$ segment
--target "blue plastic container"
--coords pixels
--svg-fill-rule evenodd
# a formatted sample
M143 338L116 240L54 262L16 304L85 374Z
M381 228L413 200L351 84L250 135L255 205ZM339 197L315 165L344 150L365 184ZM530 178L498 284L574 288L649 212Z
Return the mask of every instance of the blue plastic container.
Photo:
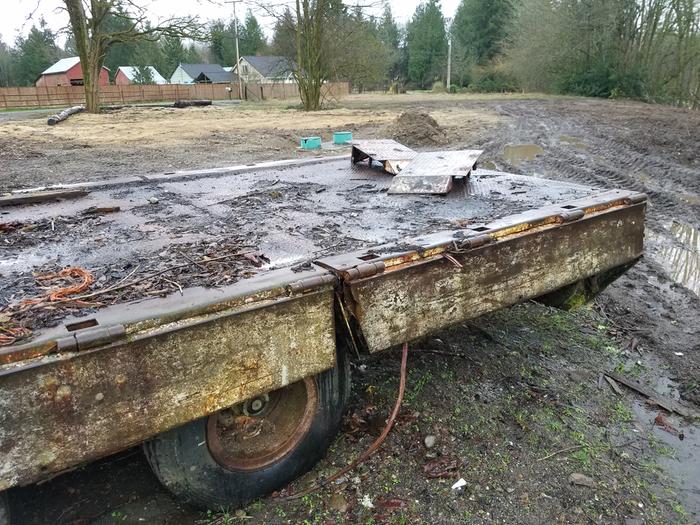
M301 138L301 149L317 149L321 148L321 137L311 136L313 137L305 137Z
M352 141L352 131L337 131L333 133L333 144L340 145L345 144L348 142Z

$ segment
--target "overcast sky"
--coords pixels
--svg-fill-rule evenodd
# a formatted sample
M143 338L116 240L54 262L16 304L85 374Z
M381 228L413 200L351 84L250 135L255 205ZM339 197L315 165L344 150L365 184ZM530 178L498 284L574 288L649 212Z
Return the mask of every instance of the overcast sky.
M34 22L43 17L51 28L57 31L67 26L67 15L58 8L62 5L61 0L1 0L3 13L0 17L0 37L5 43L12 44L18 35L27 33ZM145 7L153 21L171 16L198 15L205 20L231 17L232 5L220 0L143 0L138 4ZM248 7L253 10L270 37L273 19L265 15L264 11L259 6L263 1L270 5L279 5L285 0L256 0L254 1L241 1L237 6L239 19L243 18L242 14ZM408 21L421 0L389 0L395 18L402 24ZM447 17L453 16L460 0L442 0L443 14ZM360 0L360 5L376 5L373 11L377 14L381 13L381 1L373 0ZM358 0L344 0L347 5L354 5Z

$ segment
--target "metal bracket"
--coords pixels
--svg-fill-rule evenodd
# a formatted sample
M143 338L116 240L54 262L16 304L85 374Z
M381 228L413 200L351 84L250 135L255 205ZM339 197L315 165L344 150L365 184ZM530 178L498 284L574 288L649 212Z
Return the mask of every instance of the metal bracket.
M363 263L343 271L343 276L345 281L349 281L364 278L371 277L380 273L383 273L385 269L385 265L384 261L378 261L374 262L369 262Z
M126 336L126 328L122 325L111 325L113 326L91 328L77 331L66 337L58 339L56 348L59 353L62 352L82 351L111 343Z
M329 273L325 274L304 278L289 284L287 288L290 293L301 293L329 284L336 284L336 277Z

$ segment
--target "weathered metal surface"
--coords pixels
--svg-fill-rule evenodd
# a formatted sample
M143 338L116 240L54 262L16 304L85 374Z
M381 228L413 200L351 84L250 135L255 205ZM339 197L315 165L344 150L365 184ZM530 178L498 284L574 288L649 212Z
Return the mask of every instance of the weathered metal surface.
M420 337L446 326L541 295L578 280L627 263L641 256L643 248L644 216L645 203L606 208L570 222L544 221L537 226L493 236L490 242L479 247L454 250L450 255L460 266L440 255L446 248L432 250L427 248L414 258L388 257L387 267L383 273L373 277L348 282L350 309L354 312L370 351L378 351L400 343Z
M410 162L394 179L388 191L391 194L435 194L442 195L446 194L451 190L454 177L467 177L475 166L478 159L483 152L482 150L455 150L453 151L443 151L418 153Z
M57 189L56 190L29 192L15 193L5 196L0 196L0 207L12 206L28 204L40 203L48 201L63 199L72 199L86 196L89 193L83 189Z
M364 160L369 160L370 164L374 161L381 163L387 172L393 174L399 173L417 154L414 150L395 141L390 139L378 139L374 140L354 140L349 143L352 144L351 159L353 165Z
M100 348L52 355L28 361L21 366L0 368L0 490L34 481L42 477L122 449L156 434L262 393L276 389L329 368L335 364L335 342L332 285L314 291L199 317L195 323L180 321L152 327L144 320L139 331L134 331L138 324L133 324L128 338Z
M389 190L389 194L426 194L445 195L451 191L453 182L453 176L414 175L412 176L404 176L403 171L395 177Z

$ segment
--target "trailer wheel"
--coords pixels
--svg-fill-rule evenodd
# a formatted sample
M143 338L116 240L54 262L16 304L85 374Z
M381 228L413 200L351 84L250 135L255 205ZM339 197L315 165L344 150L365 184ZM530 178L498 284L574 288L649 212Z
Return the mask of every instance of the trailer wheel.
M6 492L0 492L0 525L10 525L10 510L9 503Z
M284 486L313 467L324 454L338 431L350 388L349 366L344 352L339 351L337 367L322 373L192 422L162 434L144 444L145 454L155 474L164 485L178 497L198 507L217 510L239 507Z

